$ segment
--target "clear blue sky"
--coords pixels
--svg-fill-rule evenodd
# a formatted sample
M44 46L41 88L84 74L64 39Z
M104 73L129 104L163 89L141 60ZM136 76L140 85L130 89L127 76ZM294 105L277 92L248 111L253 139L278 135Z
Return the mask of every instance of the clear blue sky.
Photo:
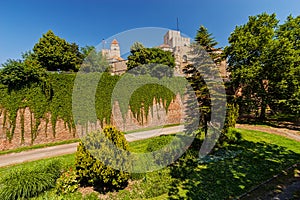
M34 45L42 35L50 29L54 31L54 33L70 42L76 42L79 46L92 45L97 45L103 38L107 38L126 30L141 27L161 27L171 29L176 29L176 18L179 17L179 27L182 32L193 38L199 25L205 25L219 43L220 48L226 46L228 37L234 29L236 25L241 25L247 22L248 16L259 14L263 12L272 13L276 12L278 19L283 23L289 14L296 16L300 15L300 4L299 0L216 0L212 1L206 0L186 0L184 1L174 0L75 0L71 1L63 0L5 0L0 2L0 64L9 58L16 59L21 57L21 53L32 49Z

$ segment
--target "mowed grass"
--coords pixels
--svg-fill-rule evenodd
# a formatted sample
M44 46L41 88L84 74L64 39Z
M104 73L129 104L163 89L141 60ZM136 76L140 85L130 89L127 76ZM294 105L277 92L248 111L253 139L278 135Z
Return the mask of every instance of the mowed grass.
M273 134L266 133L264 132L251 130L241 129L232 129L238 131L242 134L243 139L254 142L264 142L270 144L278 145L279 146L284 147L288 150L290 150L300 154L300 142L281 136Z
M41 165L50 161L57 160L58 160L62 163L62 167L65 169L69 168L70 167L74 167L75 158L75 154L68 154L66 155L60 156L52 158L50 158L39 160L28 162L23 163L10 166L8 166L0 168L0 178L1 176L1 175L15 169L28 168L33 167L41 164Z
M156 126L143 128L127 131L123 132L126 134L128 134L133 133L146 131L159 129L173 127L182 125L180 124L168 124L166 125Z

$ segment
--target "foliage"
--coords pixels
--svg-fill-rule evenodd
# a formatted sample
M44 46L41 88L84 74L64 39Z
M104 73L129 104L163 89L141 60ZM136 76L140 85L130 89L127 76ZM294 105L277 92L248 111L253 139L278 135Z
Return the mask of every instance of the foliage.
M55 188L57 193L60 194L66 194L75 192L78 188L79 186L77 178L76 171L71 168L69 170L63 173L62 174L57 180L56 182L56 186Z
M171 183L171 179L170 174L169 176L170 170L168 169L163 169L161 170L147 173L143 185L142 183L142 188L145 188L144 193L144 197L147 199L155 197L157 197L168 192L170 183Z
M195 42L204 48L211 57L215 62L219 62L220 60L220 55L215 51L219 49L216 49L215 47L218 43L213 37L211 33L208 32L207 28L205 28L202 24L197 31L195 38Z
M277 103L278 107L281 106L280 112L285 113L291 113L296 114L299 118L300 114L300 67L300 56L299 58L300 48L299 36L300 30L300 16L294 17L290 15L287 19L285 23L279 26L277 33L278 42L280 47L279 58L281 59L277 59L277 66L284 65L286 70L281 70L280 74L284 75L280 82L277 80L279 83L279 89L273 92L282 92L277 95L283 97Z
M77 74L53 73L48 73L43 82L46 84L37 83L33 83L25 87L21 90L16 90L10 91L6 86L0 85L0 107L4 118L4 122L9 122L10 126L3 126L7 137L10 141L14 136L18 110L23 112L25 108L29 108L32 116L31 139L32 144L37 136L37 131L42 118L47 122L52 124L52 134L56 136L55 127L58 119L62 119L66 124L69 130L75 134L72 109L76 109L72 105L72 97L74 82ZM167 112L170 102L175 98L175 94L182 94L185 87L185 81L178 77L158 79L149 77L136 77L134 76L122 77L124 82L120 90L115 86L121 78L120 76L113 76L106 72L101 74L97 73L88 73L82 76L82 80L87 84L87 87L94 87L90 85L100 74L101 80L97 86L97 90L95 98L95 103L97 119L103 124L103 122L110 123L112 108L111 101L119 101L122 114L125 115L128 110L128 102L123 102L126 97L130 99L129 103L132 111L137 117L140 116L142 106L147 114L149 109L153 104L153 100L161 99ZM128 89L137 87L138 89L132 95L128 97ZM92 117L89 116L83 116L84 124ZM154 84L138 85L144 81ZM83 97L77 101L89 102ZM24 142L24 131L21 136L21 142ZM114 91L117 98L111 97ZM45 130L46 134L51 130ZM47 115L51 113L51 118ZM161 86L162 83L166 86ZM122 89L125 86L126 90ZM138 119L142 122L141 118Z
M111 166L108 165L114 162L117 162L117 164L122 164L124 160L122 152L117 151L112 153L108 143L107 145L107 140L113 143L118 148L123 151L128 149L128 145L123 133L122 133L113 127L108 126L103 129L102 134L99 132L93 132L86 136L83 140L79 145L76 154L76 170L79 181L81 185L91 185L102 188L105 192L106 191L123 188L126 185L129 178L129 173L125 172L115 169Z
M218 143L223 146L225 146L229 144L227 143L233 144L239 142L241 139L241 137L239 133L232 130L231 128L234 128L238 117L239 116L239 112L238 105L227 103L226 117L222 133L219 138Z
M44 166L40 165L33 168L25 168L17 170L13 170L1 178L0 187L0 198L4 200L26 199L30 197L33 197L38 195L44 191L54 187L56 180L60 175L60 170L61 166L58 161L53 161L48 163Z
M147 150L148 152L152 152L153 158L155 161L157 165L163 165L167 163L171 163L170 164L180 156L179 154L179 150L184 149L185 149L185 147L184 138L180 138L179 136L173 136L173 137L166 135L167 136L163 135L162 136L156 137L151 140L148 144Z
M208 32L207 28L205 28L202 24L197 31L196 38L195 36L195 41L202 46L208 49L212 49L213 48L218 44L212 36L212 34Z
M236 27L236 28L229 38L229 44L224 51L228 59L229 71L231 74L231 82L235 91L240 93L236 100L240 106L240 113L250 113L254 112L259 116L261 120L265 119L268 106L275 112L288 112L299 113L299 80L299 56L298 33L300 29L299 21L300 17L294 18L289 16L286 22L278 27L278 21L275 14L269 15L264 13L256 16L250 16L248 22L244 25Z
M151 152L159 150L172 141L173 137L171 137L167 135L163 135L161 136L153 138L148 144L147 151L147 152Z
M59 70L66 71L77 71L79 66L82 62L82 56L80 52L77 44L73 43L69 43L65 40L55 35L50 29L49 31L40 38L38 43L35 44L33 50L34 54L34 58L40 63L40 65L49 71L55 71Z
M191 65L187 65L183 70L183 71L186 76L186 77L195 93L198 103L200 115L200 126L204 131L206 136L207 132L208 125L207 125L210 120L211 114L211 101L210 92L204 78L203 74L201 74L201 72L197 70L195 66Z
M132 46L130 47L130 51L133 55L133 53L140 50L141 49L145 48L143 44L139 42L134 42Z
M85 73L94 72L101 72L108 71L109 67L110 69L109 63L105 56L103 55L101 51L97 51L95 47L91 46L87 46L87 47L81 49L84 55L84 59L82 64L80 68L81 72L87 72Z
M43 78L45 76L45 72L43 68L41 68L39 64L34 61L30 60L29 59L24 61L18 60L11 60L9 59L6 63L2 64L2 68L0 72L0 83L7 86L9 90L13 90L13 89L17 90L27 86L33 83L40 82Z
M170 77L173 73L172 68L176 67L175 66L175 60L171 53L171 52L162 50L157 48L141 48L136 51L131 52L131 55L128 56L127 69L128 69L130 73L137 74L151 74L155 77L162 78L161 72L163 72L168 77Z

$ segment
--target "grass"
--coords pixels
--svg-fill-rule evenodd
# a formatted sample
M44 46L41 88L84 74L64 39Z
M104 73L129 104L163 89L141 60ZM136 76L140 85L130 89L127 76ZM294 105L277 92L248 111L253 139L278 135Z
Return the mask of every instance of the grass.
M143 140L136 141L132 142L129 143L129 151L139 153L143 153L147 152L147 149L149 145L150 144L155 141L158 140L156 139L161 137L157 137L155 138L151 138ZM172 135L163 135L162 137L172 140L170 139L175 136Z
M129 131L125 131L125 134L133 133L138 132L153 130L164 128L172 127L182 125L180 124L169 124L165 125L157 126L153 127L149 127L138 129L133 130Z
M73 143L78 142L81 140L79 139L71 139L73 140L68 140L56 142L44 144L40 144L31 146L22 147L15 149L0 151L0 155L2 155L12 153L16 153L24 151L36 149L48 147L60 145Z
M60 161L62 164L62 168L66 169L74 166L75 158L75 154L69 154L67 155L60 156L53 158L49 158L35 161L27 162L10 166L0 168L0 177L4 174L9 172L11 170L17 169L34 167L40 165L42 165L51 161L56 160Z
M43 165L31 166L27 168L17 169L5 174L0 180L0 199L4 200L19 199L27 199L31 197L34 197L42 193L46 190L48 190L55 187L56 181L59 177L61 173L61 164L58 160L54 160Z
M233 129L240 132L245 140L255 142L255 143L260 142L264 142L270 144L276 145L284 147L288 150L290 150L300 154L300 142L298 142L294 140L280 136L279 135L271 134L263 132L250 130L242 129Z
M176 199L233 199L244 193L295 163L300 161L300 143L280 136L258 131L253 131L241 129L234 129L242 134L243 140L239 143L235 144L231 144L222 149L226 151L238 152L236 156L213 162L202 164L198 163L198 153L199 149L189 151L172 165L159 171L143 174L130 186L130 190L122 190L105 194L111 199L167 199L171 196ZM147 152L147 146L157 139L152 138L144 140L129 143L129 151L140 152ZM59 197L51 190L45 192L43 195L34 199L83 199L82 195L78 192L61 197ZM61 159L66 168L72 166L74 162L74 154L47 159ZM6 171L16 167L31 165L46 161L42 160L0 169L0 175ZM84 199L95 199L95 195L85 196ZM219 153L217 151L211 155Z

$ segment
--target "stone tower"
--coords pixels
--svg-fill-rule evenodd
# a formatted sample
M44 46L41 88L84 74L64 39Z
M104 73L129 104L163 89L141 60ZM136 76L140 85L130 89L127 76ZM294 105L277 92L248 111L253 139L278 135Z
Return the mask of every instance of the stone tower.
M122 57L120 55L120 49L118 41L115 39L114 39L111 44L110 51L110 57L113 58L118 58Z

